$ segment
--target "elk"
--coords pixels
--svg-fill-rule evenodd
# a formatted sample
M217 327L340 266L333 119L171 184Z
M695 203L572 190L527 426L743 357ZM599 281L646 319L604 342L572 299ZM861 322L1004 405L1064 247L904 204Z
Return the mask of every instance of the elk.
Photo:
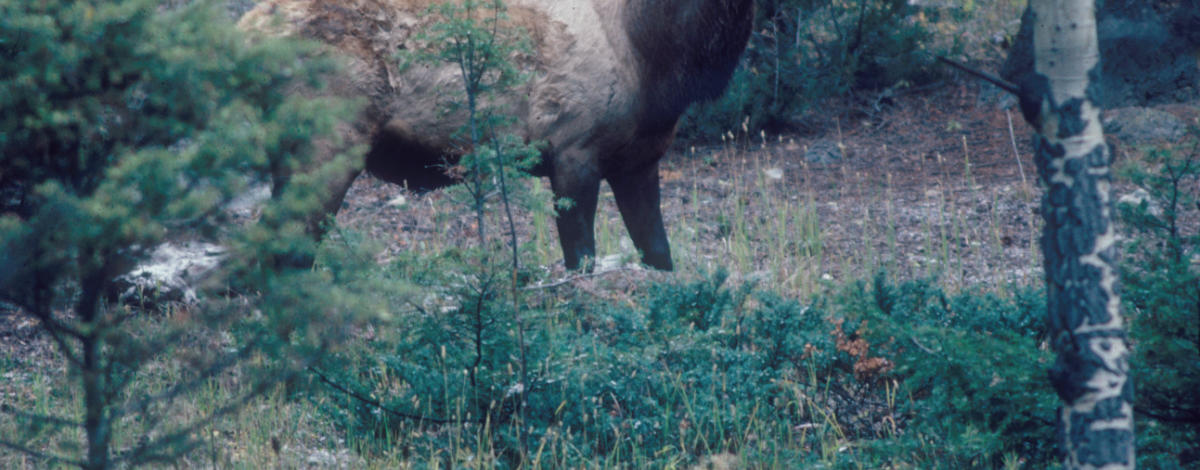
M645 264L661 270L674 269L660 207L658 163L670 145L679 118L691 103L718 98L728 83L749 38L754 12L753 0L507 0L509 22L528 33L533 51L521 61L533 71L532 78L501 100L519 120L517 132L529 142L541 142L542 162L534 173L549 178L555 198L569 198L574 204L556 214L556 225L566 267L574 271L595 255L594 221L601 179L607 180L628 231ZM366 99L366 105L356 120L342 127L340 145L369 145L365 161L328 183L327 215L338 208L353 179L364 169L381 179L419 189L431 189L454 182L444 171L445 162L456 161L453 133L465 123L465 115L444 112L447 89L460 79L459 70L449 64L419 64L399 69L394 58L397 50L420 48L417 32L434 20L426 13L435 0L267 0L241 18L241 29L313 39L328 45L330 52L346 57L347 66L328 86L337 95Z

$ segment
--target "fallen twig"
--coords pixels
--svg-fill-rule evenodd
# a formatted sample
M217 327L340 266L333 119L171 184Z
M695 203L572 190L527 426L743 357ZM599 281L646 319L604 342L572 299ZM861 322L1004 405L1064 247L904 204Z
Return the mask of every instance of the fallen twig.
M549 289L574 282L574 281L596 277L616 272L620 272L626 269L622 267L620 267L604 271L570 275L557 281L545 284L539 284L525 287L522 289L528 291L533 290Z

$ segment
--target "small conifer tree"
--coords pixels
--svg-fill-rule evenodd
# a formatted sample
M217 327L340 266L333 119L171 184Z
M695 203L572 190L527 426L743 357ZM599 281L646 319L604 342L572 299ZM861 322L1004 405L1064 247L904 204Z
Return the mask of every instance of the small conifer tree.
M527 457L528 421L524 415L530 379L525 333L527 308L523 305L520 249L513 207L549 207L548 201L539 201L530 187L527 171L539 162L537 143L529 143L514 132L517 123L503 104L528 77L520 62L530 54L525 32L510 23L504 3L498 0L453 0L433 5L424 13L437 20L416 34L424 49L400 51L400 66L454 67L459 79L453 88L443 90L450 98L444 112L449 119L463 120L455 138L461 158L448 162L448 171L460 177L460 184L449 189L450 196L473 214L472 237L465 237L450 255L435 257L436 272L415 277L436 279L425 289L445 293L453 305L436 315L420 314L398 322L396 343L381 347L400 352L362 361L368 364L386 363L389 373L400 377L406 384L401 393L374 399L367 390L374 388L362 373L339 375L331 367L317 371L319 378L340 394L354 398L349 408L366 427L394 425L396 420L425 425L454 423L473 427L482 436L498 431L505 443L498 451L508 462L521 462ZM429 372L448 368L464 380L431 380Z
M279 40L246 41L224 11L209 1L163 9L157 0L82 1L78 0L0 0L0 150L0 299L36 320L70 370L70 386L80 399L65 398L54 415L8 406L2 412L33 431L0 436L0 446L39 458L91 469L169 462L195 448L202 429L295 372L333 342L357 299L338 290L340 271L328 269L281 271L263 260L280 253L313 252L316 246L296 216L314 210L323 175L352 163L352 154L317 164L307 163L311 138L335 138L333 127L353 106L333 100L305 98L288 90L320 86L321 76L336 67L312 46ZM230 248L225 272L238 275L222 284L236 287L234 298L215 296L163 321L147 323L148 315L110 302L114 280L145 259L158 244L180 232L215 237ZM297 165L316 169L291 179L262 210L264 222L242 227L230 225L226 204L252 184L270 182L273 169ZM171 409L178 400L252 357L257 366L241 369L246 379L230 401L183 421ZM145 365L168 358L188 364L172 384L157 392L136 389Z

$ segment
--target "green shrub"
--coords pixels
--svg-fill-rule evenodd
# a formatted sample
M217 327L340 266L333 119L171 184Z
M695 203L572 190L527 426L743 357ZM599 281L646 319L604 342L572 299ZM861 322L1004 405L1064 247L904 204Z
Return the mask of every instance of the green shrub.
M1134 350L1130 368L1136 389L1135 408L1138 418L1139 465L1150 468L1194 467L1200 464L1200 378L1200 269L1195 262L1200 234L1183 220L1197 208L1196 182L1200 179L1200 156L1197 152L1196 129L1190 137L1172 147L1150 150L1143 161L1126 165L1119 174L1148 191L1150 197L1136 205L1120 204L1120 217L1136 235L1125 241L1126 258L1122 264L1123 301L1130 323L1130 333Z
M755 447L745 440L747 434L785 435L790 428L814 420L809 403L796 401L799 387L816 396L817 384L806 382L815 369L825 374L837 352L821 320L799 303L768 294L753 295L749 286L726 288L723 272L694 282L655 284L639 306L608 305L587 297L550 309L523 312L535 320L526 335L531 374L529 391L514 390L517 350L508 304L457 293L458 307L434 316L417 310L396 319L394 328L354 355L336 360L346 372L337 379L373 396L407 417L387 413L360 400L348 408L346 398L317 398L363 448L394 453L389 437L404 435L404 453L420 461L436 456L460 456L467 448L473 456L516 466L521 425L531 441L571 451L539 457L566 465L612 460L659 467L724 452L751 452ZM477 354L473 325L460 320L480 304L484 307L483 356ZM528 423L518 423L513 394L526 393ZM464 430L459 434L446 432L452 426Z
M758 0L755 26L746 51L725 95L718 100L693 106L682 120L679 130L681 138L714 140L727 132L743 130L753 136L761 129L778 131L790 125L794 117L825 98L844 95L854 90L876 90L904 83L922 83L932 77L931 56L923 49L931 34L912 14L916 11L904 0Z
M895 370L887 377L895 381L897 432L866 444L875 461L913 464L921 468L995 468L1016 457L1032 468L1042 468L1054 461L1054 411L1057 401L1045 375L1051 356L1040 344L1045 340L1043 295L1038 289L1018 288L1005 298L992 293L965 291L951 296L927 279L890 284L882 273L871 283L849 284L830 305L835 315L858 321L856 332L878 350L874 354L892 361Z
M992 468L1017 457L1035 468L1052 462L1054 395L1044 376L1050 354L1040 348L1043 299L1039 290L1017 289L1009 297L978 293L947 294L931 282L857 284L807 305L744 285L726 286L726 274L718 272L694 281L654 283L632 305L603 303L588 295L524 313L535 320L527 335L531 376L526 398L528 422L519 424L511 406L517 350L506 304L484 302L487 317L497 319L483 336L486 357L478 363L469 325L456 319L478 303L474 295L460 296L459 308L439 315L417 312L396 319L391 332L339 364L356 364L341 378L409 416L398 419L360 401L352 407L327 406L362 447L392 453L398 444L412 460L480 458L503 465L516 465L519 428L524 425L533 457L556 466L624 465L657 467L694 464L706 456L729 453L752 465L787 467L821 464L857 466L908 463L924 468ZM352 400L325 397L319 402L349 404ZM846 438L856 443L853 451L844 450Z

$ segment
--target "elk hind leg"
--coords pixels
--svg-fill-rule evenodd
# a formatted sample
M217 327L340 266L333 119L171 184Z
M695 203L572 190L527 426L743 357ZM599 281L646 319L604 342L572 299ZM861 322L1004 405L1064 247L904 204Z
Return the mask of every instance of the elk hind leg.
M607 178L612 189L620 212L635 247L640 251L643 263L660 270L669 271L673 269L669 243L664 226L660 205L660 196L658 164L654 162L634 171L612 175Z

